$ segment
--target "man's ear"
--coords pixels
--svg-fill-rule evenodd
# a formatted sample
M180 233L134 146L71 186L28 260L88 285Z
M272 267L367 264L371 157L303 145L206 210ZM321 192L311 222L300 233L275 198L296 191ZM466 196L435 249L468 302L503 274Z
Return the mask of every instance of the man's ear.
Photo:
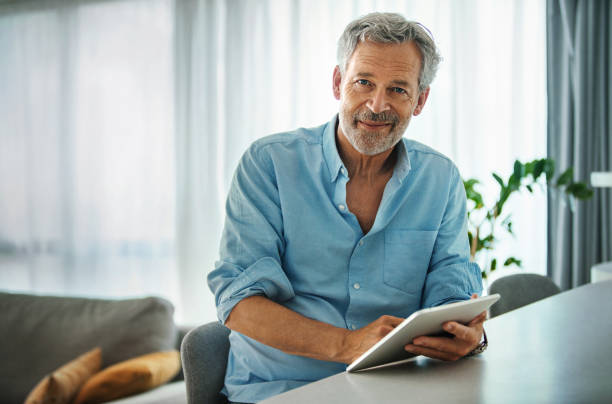
M420 114L425 104L429 94L430 88L431 87L427 87L423 92L419 93L418 102L413 112L413 115L416 116Z
M340 92L341 80L341 73L338 65L334 68L333 75L333 91L334 97L338 100L340 100L341 90Z

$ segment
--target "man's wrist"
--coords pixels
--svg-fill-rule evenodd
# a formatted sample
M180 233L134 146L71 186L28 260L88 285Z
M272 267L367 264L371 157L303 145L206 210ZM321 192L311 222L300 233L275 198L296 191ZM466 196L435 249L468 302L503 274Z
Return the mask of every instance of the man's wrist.
M336 336L334 344L330 347L334 350L331 357L331 361L348 364L352 363L353 348L351 342L351 335L353 331L347 329L341 328L336 329Z
M488 340L486 334L486 333L483 328L483 336L482 340L477 347L474 348L471 352L466 355L465 356L465 357L469 357L477 355L482 353L487 349L488 345Z

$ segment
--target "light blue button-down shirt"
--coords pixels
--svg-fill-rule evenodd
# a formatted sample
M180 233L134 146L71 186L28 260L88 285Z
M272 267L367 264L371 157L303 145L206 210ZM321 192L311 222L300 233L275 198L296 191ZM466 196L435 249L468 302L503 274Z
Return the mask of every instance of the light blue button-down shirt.
M426 146L404 138L398 144L398 157L392 178L388 181L372 229L364 235L357 219L348 209L346 198L348 172L339 156L335 141L337 117L319 127L274 135L256 141L243 155L235 174L227 202L227 215L220 250L220 259L208 277L208 283L216 298L219 319L224 323L234 306L242 299L254 295L263 295L304 316L350 330L363 327L383 315L406 317L418 309L470 298L471 294L481 292L480 268L469 260L465 191L458 170L448 158ZM286 354L232 330L224 391L232 401L254 402L345 370L347 365Z

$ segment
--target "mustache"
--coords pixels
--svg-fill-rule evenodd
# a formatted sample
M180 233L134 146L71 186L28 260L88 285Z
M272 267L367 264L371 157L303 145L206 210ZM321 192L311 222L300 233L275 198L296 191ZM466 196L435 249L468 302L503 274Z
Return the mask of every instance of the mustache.
M362 111L357 111L353 116L355 123L358 121L367 121L376 122L389 123L395 125L399 122L399 117L394 113L390 111L384 111L380 113L375 113L367 109Z

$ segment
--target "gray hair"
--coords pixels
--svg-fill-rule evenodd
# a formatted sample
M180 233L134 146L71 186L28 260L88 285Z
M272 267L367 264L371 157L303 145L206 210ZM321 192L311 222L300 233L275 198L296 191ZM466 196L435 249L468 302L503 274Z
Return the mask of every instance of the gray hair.
M382 13L374 12L361 17L348 24L338 41L337 57L338 65L342 74L346 71L347 64L359 43L366 40L378 43L392 43L397 44L414 41L422 56L421 70L419 77L419 92L423 91L430 85L434 78L441 58L434 42L427 29L420 23L413 21L407 21L401 14L391 13Z

